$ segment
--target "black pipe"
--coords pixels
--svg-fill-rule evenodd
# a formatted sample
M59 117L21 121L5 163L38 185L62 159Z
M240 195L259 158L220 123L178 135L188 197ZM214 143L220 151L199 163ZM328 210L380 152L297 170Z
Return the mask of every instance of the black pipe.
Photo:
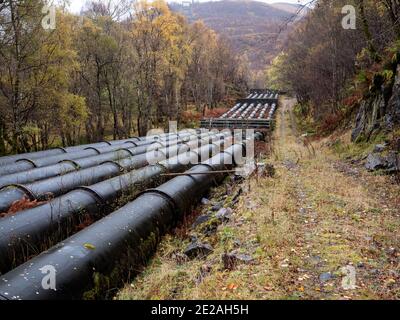
M150 147L142 146L144 148L150 149L151 151L127 158L131 153L127 150L121 150L117 152L126 153L121 155L119 161L114 160L110 161L107 154L97 156L93 159L86 158L74 161L71 165L84 166L89 166L88 168L77 171L70 172L64 175L54 177L25 184L19 184L4 186L0 191L0 212L6 212L12 204L12 203L25 197L34 200L45 200L63 194L80 185L86 185L95 183L120 174L124 170L130 170L146 166L152 160L156 162L163 158L167 158L172 153L181 153L187 151L189 142L179 145L174 144L182 140L173 140L172 144L165 143L166 147L157 150L153 143ZM160 146L164 143L157 142ZM95 166L100 161L102 164ZM198 139L190 141L198 142Z
M137 147L129 148L119 148L115 151L83 158L66 160L56 164L7 175L0 177L0 188L13 184L23 184L41 180L81 169L92 167L100 164L106 161L110 161L144 153L149 150L152 150L183 141L189 140L197 137L188 135L181 140L176 139L165 141L163 140L151 141L151 147L148 141L139 142ZM207 135L206 133L198 135L201 137Z
M20 159L28 157L32 159L36 159L44 157L52 156L70 152L74 152L82 150L89 147L104 147L109 146L113 144L118 144L118 141L113 143L103 141L105 142L101 142L76 146L61 148L63 147L58 147L53 149L34 152L25 153L2 157L0 159L0 166L3 166L7 164L12 163Z
M14 266L24 262L27 258L49 248L42 243L48 243L50 238L53 243L60 241L71 234L70 230L76 224L80 217L88 213L93 217L101 216L106 212L110 212L109 205L122 194L128 191L131 198L138 192L165 179L161 179L160 174L167 172L181 172L201 160L213 156L233 140L230 136L225 139L202 146L198 149L190 150L157 164L148 166L98 183L87 187L80 187L66 194L56 198L40 206L18 212L15 216L8 216L0 220L0 265L0 274L7 272ZM28 248L25 243L29 243Z
M73 160L115 151L119 149L136 147L140 146L144 146L156 141L151 139L142 141L140 141L129 139L113 141L113 144L101 147L90 146L83 149L78 145L76 151L68 151L67 153L46 157L37 158L25 157L19 159L12 163L0 167L0 176L30 170L30 169L42 167L57 163L64 160ZM180 134L182 138L189 136L189 134ZM166 141L171 141L179 138L172 138ZM164 139L160 139L157 141L164 141Z
M94 143L75 146L67 147L59 147L52 149L34 152L31 152L13 155L8 156L0 157L0 167L18 160L27 157L31 159L35 159L57 155L70 152L76 152L84 149L90 147L98 148L122 144L128 141L136 141L155 140L164 138L170 135L170 133L163 133L165 134L154 135L142 137L133 137L128 139L109 141L105 141Z
M43 253L6 274L1 276L0 287L0 295L5 299L76 299L93 297L104 288L95 287L101 277L112 275L109 284L115 286L114 281L121 285L122 277L128 267L132 271L145 260L156 245L162 235L182 217L214 183L216 176L208 173L226 168L222 160L229 158L239 149L243 151L243 145L235 144L222 153L199 165L187 171L187 175L177 177L154 189L146 191L135 200ZM54 268L56 290L41 286L45 275L42 273L43 268Z

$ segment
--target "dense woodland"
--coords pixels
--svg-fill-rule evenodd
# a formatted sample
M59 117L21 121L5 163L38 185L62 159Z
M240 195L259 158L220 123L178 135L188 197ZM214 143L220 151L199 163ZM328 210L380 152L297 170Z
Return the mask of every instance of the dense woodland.
M245 91L247 84L247 67L235 56L228 42L200 22L189 24L183 16L172 12L164 1L158 0L152 2L123 0L119 2L96 1L88 2L83 13L79 16L73 15L61 7L56 11L56 29L46 31L42 26L44 0L4 0L0 5L0 154L38 150L57 145L71 145L84 142L99 141L105 138L124 138L134 134L144 135L151 127L164 127L169 119L179 120L183 111L192 108L203 114L205 107L214 108L228 93Z
M289 89L298 99L302 106L304 115L311 114L316 121L324 124L325 128L332 129L342 119L349 116L358 105L360 100L367 98L377 74L386 82L393 82L396 71L400 49L400 1L394 0L318 0L312 1L313 9L297 26L288 38L283 52L275 58L272 64L267 70L267 84L282 89ZM345 16L341 9L346 5L353 5L356 13L356 29L343 29L342 20Z

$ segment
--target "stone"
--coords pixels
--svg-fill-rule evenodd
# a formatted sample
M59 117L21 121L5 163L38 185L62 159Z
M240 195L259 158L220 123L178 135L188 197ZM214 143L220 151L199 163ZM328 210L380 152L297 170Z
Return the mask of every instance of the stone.
M177 262L176 263L180 265L188 261L188 257L182 253L178 252L176 252L171 255L172 259L173 259Z
M400 158L398 154L396 152L392 151L386 156L385 160L386 164L386 170L391 173L396 172L400 170Z
M319 277L320 282L324 282L323 283L328 281L332 279L333 277L332 273L330 272L324 272L326 273L322 273Z
M223 222L228 222L231 218L233 211L231 208L222 208L216 213L215 217L222 221Z
M189 244L185 250L184 249L184 254L190 258L190 259L199 258L203 258L213 252L213 248L209 244L196 241Z
M238 263L243 263L248 264L254 261L253 257L247 254L227 253L226 253L222 255L222 262L226 270L233 270Z
M221 209L223 207L221 203L217 203L211 207L212 212L213 211L217 211Z
M205 215L201 215L197 217L195 221L194 221L192 225L192 229L195 228L201 224L202 224L208 221L211 217L209 214L203 214Z
M367 170L372 171L378 170L382 169L389 173L391 173L396 172L400 170L400 161L399 156L396 152L392 151L391 150L386 157L384 157L378 154L370 154L367 158L365 166Z
M379 144L375 145L373 152L374 153L382 153L387 147L387 145L385 144Z
M385 162L383 157L377 154L369 154L366 160L365 168L370 171L374 171L376 170L383 169L385 165Z
M233 245L237 248L241 246L242 244L240 240L236 239L233 241Z

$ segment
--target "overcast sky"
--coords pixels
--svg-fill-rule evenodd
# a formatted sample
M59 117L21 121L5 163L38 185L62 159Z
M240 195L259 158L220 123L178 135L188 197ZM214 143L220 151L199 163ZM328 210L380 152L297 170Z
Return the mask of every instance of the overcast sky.
M75 13L79 13L81 8L85 2L87 0L69 0L70 4L71 2L70 9L71 11ZM310 0L257 0L260 1L268 3L284 2L291 3L305 3ZM169 2L181 2L178 0L172 0L170 1L166 0ZM208 1L206 0L199 0L202 2Z

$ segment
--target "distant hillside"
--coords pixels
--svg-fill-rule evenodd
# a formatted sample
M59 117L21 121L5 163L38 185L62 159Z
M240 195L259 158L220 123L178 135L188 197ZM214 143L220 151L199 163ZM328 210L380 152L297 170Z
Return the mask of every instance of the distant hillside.
M292 14L295 14L300 11L301 15L303 15L308 11L304 10L300 10L304 7L302 5L298 4L294 4L282 2L283 3L278 3L268 4L271 6L277 9L282 10L288 12Z
M202 20L210 27L219 33L224 35L231 40L234 48L242 55L247 55L253 70L259 70L264 69L265 65L274 57L285 36L285 30L277 35L284 24L298 11L299 5L294 4L280 3L271 5L263 2L238 0L240 1L225 1L194 3L189 5L189 2L185 2L185 5L174 3L170 5L172 10L179 12L187 16L190 21Z

